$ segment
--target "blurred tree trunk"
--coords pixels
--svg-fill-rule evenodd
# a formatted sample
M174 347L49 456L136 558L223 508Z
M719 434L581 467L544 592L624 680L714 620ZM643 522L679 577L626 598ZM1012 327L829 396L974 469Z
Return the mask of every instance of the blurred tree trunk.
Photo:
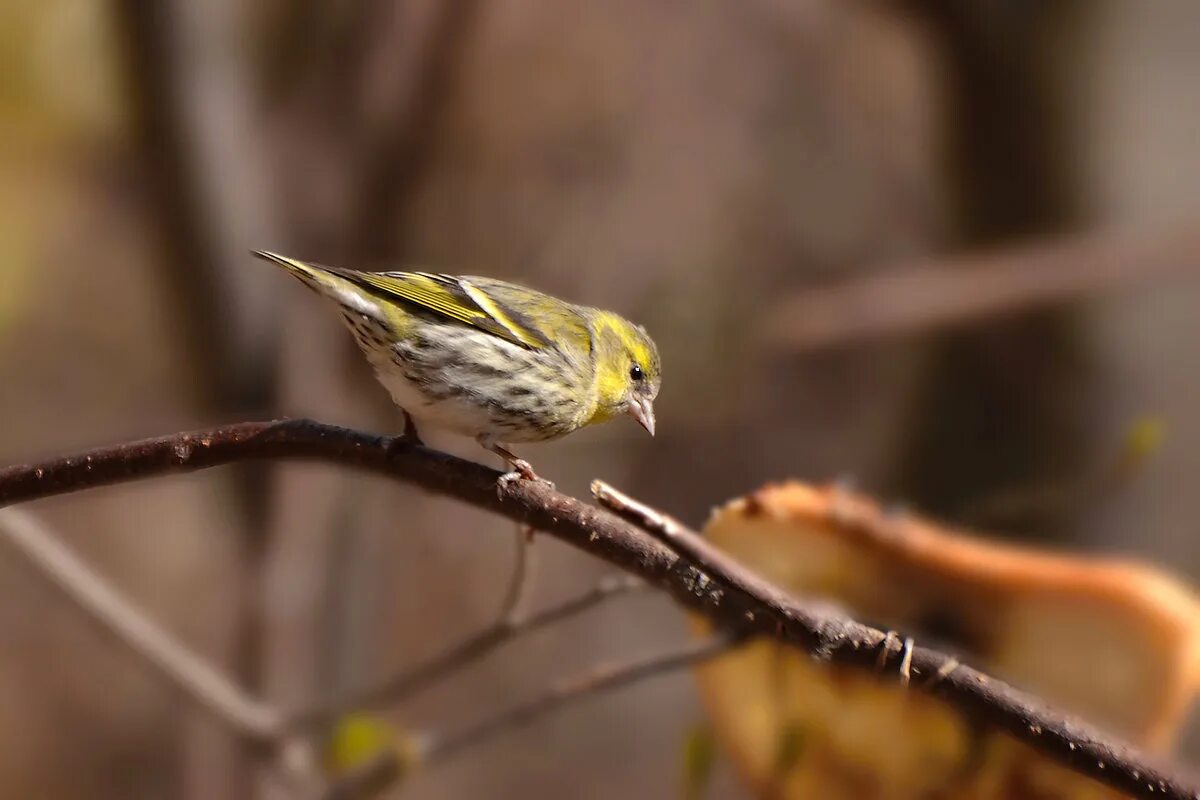
M1040 3L918 1L912 3L926 21L945 70L942 136L945 142L945 167L953 205L950 244L957 249L975 249L1014 239L1063 232L1080 223L1081 207L1071 103L1059 93L1064 82L1063 42L1088 15L1087 5L1068 0ZM913 421L898 462L898 494L933 513L954 517L970 504L998 491L1070 480L1083 472L1090 456L1086 433L1093 376L1073 308L1054 308L941 335L932 343L932 357L913 406ZM1062 535L1070 528L1072 513L1063 507L1045 507L1008 523L1024 532Z
M146 211L158 233L159 271L164 280L163 302L170 333L180 339L179 356L192 380L196 415L205 421L258 412L271 405L278 337L278 307L264 271L243 269L249 247L276 240L275 199L268 190L269 174L255 92L257 82L241 42L247 19L243 5L233 2L182 3L172 0L150 3L126 0L115 5L130 103L148 201ZM239 561L223 570L238 597L236 618L229 621L228 652L217 654L248 687L260 688L263 632L261 589L267 551L267 467L254 465L240 466L223 477L220 491L238 508L235 525L240 548ZM208 719L194 719L184 751L183 793L196 797L244 797L250 788L246 752Z
M287 248L309 259L366 268L395 264L406 199L423 176L445 106L455 101L455 81L479 3L474 0L419 4L359 0L349 4L282 7L270 27L274 49L269 60L292 67L294 42L304 42L308 59L283 80L276 110L290 168L280 169L292 201ZM284 467L276 473L271 520L274 535L264 590L268 621L263 663L265 695L284 706L295 706L351 689L380 674L390 661L379 658L393 637L369 624L382 588L405 573L405 565L380 559L379 541L410 539L424 497L394 486L381 493L368 481L334 471ZM324 299L313 296L285 276L273 275L289 301L279 374L279 406L286 414L330 418L384 433L399 432L400 416ZM285 799L273 781L261 780L258 797ZM422 589L411 587L409 601ZM399 497L404 513L394 512Z

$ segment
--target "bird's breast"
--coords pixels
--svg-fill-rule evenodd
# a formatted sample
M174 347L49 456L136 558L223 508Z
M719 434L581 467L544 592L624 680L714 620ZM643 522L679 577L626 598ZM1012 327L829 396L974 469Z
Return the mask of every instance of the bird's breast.
M398 404L421 422L471 436L489 434L504 442L541 441L560 437L582 426L592 413L591 376L574 360L555 348L529 349L463 326L431 325L421 333L367 352L378 378Z

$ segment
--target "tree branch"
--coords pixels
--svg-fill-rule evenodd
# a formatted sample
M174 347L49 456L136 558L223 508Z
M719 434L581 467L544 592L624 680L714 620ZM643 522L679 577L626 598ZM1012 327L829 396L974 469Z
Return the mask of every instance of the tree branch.
M738 643L739 638L719 634L705 639L686 643L662 652L640 657L623 663L596 667L583 674L557 682L541 693L447 735L426 735L422 745L421 762L428 763L445 760L500 733L525 724L566 704L704 661L726 652Z
M322 724L351 710L394 704L406 700L437 681L443 680L487 655L505 643L581 613L610 598L646 586L640 581L625 574L602 581L592 589L525 617L504 617L482 631L468 636L440 653L397 674L376 685L348 693L329 702L287 715L283 724L284 730L299 730Z
M448 734L423 736L419 742L416 760L427 764L447 760L472 747L576 701L693 665L726 652L737 644L738 638L716 634L704 640L693 642L618 664L594 668L581 675L559 681L538 694ZM404 773L402 758L395 750L382 753L332 784L321 800L350 800L381 791L389 786Z
M532 539L534 532L519 524L515 528L514 543L515 547L514 562L497 615L499 625L515 619L520 613L528 593L529 575L532 570L534 556L532 552Z
M398 703L481 659L504 644L590 610L606 600L645 587L642 581L624 574L609 576L590 589L524 617L507 615L481 631L467 637L443 652L384 681L319 705L286 714L254 698L155 622L86 564L36 518L13 508L0 510L0 541L8 541L39 573L84 611L85 615L123 643L193 701L245 737L261 744L323 724L352 710Z
M400 757L395 752L387 752L377 756L358 768L332 782L320 796L320 800L362 800L375 797L389 788L404 775Z
M888 659L897 637L856 622L830 606L793 598L718 553L680 523L635 503L615 501L649 530L706 565L706 575L648 534L613 514L556 492L543 482L520 481L499 485L497 470L419 446L305 420L249 423L134 442L45 462L0 469L0 505L152 476L193 471L236 461L277 458L321 460L384 474L501 514L555 536L670 592L676 599L734 635L765 636L791 644L829 662L873 670ZM1200 788L1094 728L1047 708L1041 701L928 648L914 646L903 656L912 677L926 677L911 686L942 698L972 720L1000 729L1051 759L1134 797L1195 800Z
M246 738L263 743L273 737L278 726L278 718L274 711L244 692L202 658L188 649L123 597L64 545L35 518L14 509L0 511L0 539L9 543L36 568L38 572L75 603L92 619L146 661L170 683Z

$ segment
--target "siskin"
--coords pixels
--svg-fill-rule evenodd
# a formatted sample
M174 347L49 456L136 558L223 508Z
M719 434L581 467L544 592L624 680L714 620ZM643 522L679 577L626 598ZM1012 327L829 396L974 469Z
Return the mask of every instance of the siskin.
M366 272L311 264L269 252L255 251L255 255L282 266L315 291L339 304L342 318L393 400L405 412L405 436L417 443L416 422L474 437L481 446L503 457L513 468L512 477L537 478L529 464L506 448L507 444L553 440L586 426L628 413L652 435L656 432L653 402L660 388L660 362L656 346L644 329L613 313L569 303L522 286L488 278L412 272Z

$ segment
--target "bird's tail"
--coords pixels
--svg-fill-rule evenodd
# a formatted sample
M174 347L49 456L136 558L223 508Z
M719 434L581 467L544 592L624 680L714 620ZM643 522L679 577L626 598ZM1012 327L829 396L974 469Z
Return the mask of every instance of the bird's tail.
M306 285L318 293L331 299L343 306L363 314L382 319L384 314L376 299L355 282L340 274L340 270L306 262L268 251L254 250L254 255L284 268Z

